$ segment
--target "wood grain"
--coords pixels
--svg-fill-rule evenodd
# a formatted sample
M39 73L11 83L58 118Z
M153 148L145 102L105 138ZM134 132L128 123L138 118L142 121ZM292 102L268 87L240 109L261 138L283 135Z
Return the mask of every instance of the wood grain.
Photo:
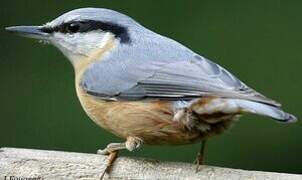
M83 180L98 179L100 175L104 170L107 157L102 155L67 152L50 151L27 149L5 148L0 148L0 179L4 179L5 176L9 177L10 176L21 177L47 179L79 179ZM254 171L249 171L236 169L224 168L209 166L204 166L202 170L195 174L195 165L186 163L174 162L162 162L154 160L150 160L139 158L120 157L116 161L110 174L105 176L105 180L109 178L114 179L203 179L220 180L237 179L284 180L295 180L302 179L302 175Z

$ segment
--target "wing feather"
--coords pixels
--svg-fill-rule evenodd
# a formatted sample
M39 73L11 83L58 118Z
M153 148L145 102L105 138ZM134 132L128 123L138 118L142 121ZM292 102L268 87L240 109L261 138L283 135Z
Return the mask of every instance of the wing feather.
M152 46L152 51L143 45L135 47L123 47L123 50L117 50L109 55L103 60L91 65L84 74L82 80L82 86L88 93L105 99L128 100L132 101L144 99L162 99L174 101L186 99L192 99L204 96L217 96L219 97L245 99L268 104L275 106L280 106L280 104L266 97L250 88L225 69L217 64L201 56L196 54L178 43L165 39ZM167 51L172 52L176 54L167 53Z

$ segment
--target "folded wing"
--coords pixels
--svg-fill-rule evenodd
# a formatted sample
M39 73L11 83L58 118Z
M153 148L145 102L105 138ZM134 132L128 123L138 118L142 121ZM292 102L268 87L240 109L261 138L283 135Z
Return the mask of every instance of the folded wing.
M192 53L184 58L183 57L167 58L154 57L149 59L144 58L144 60L131 56L126 59L120 55L113 57L107 57L115 59L102 61L92 65L85 73L82 79L82 86L88 93L104 99L125 100L132 101L146 99L162 99L174 101L177 100L188 100L204 96L212 96L243 99L259 102L276 106L280 106L280 104L264 96L247 86L233 75L223 68L209 60L201 56Z

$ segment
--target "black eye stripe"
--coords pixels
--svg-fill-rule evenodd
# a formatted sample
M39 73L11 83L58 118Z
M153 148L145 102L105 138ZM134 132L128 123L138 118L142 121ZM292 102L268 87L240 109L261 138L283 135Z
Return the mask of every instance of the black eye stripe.
M74 34L72 33L83 33L96 30L100 30L113 33L116 37L120 38L121 42L125 43L129 43L130 42L130 38L129 36L127 27L124 27L120 25L108 22L95 21L91 20L86 20L88 21L74 21L65 23L55 27L44 27L40 30L47 33L59 32L64 33ZM73 29L72 31L72 26L74 26L74 27L78 26L78 29Z
M79 32L82 28L83 30L82 25L83 24L74 23L69 24L66 28L66 32L67 31L70 33L74 33Z

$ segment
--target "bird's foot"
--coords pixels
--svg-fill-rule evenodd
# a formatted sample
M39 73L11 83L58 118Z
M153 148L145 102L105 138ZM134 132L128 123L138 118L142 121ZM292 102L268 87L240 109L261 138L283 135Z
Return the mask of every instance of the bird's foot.
M118 151L124 149L128 149L126 150L132 151L140 147L143 143L142 139L141 139L137 137L128 137L126 142L124 143L112 143L108 145L107 146L105 149L99 149L97 152L97 154L105 155L109 155L108 157L108 161L106 167L104 171L101 175L100 179L104 179L103 178L106 173L109 173L112 167L112 166L118 155Z
M106 165L106 167L102 174L101 173L100 180L102 180L104 178L105 174L110 172L111 169L114 162L118 156L118 151L112 151L114 152L110 152L108 157L108 161Z
M126 149L125 143L110 143L110 145L109 143L105 149L99 149L97 152L97 154L104 155L108 155L112 152L124 149Z
M206 140L203 140L201 144L201 147L199 152L198 152L196 160L193 162L196 163L196 173L199 172L200 168L200 166L201 168L203 164L204 166L204 158L205 148Z
M105 155L109 155L112 152L124 149L126 149L130 151L132 151L138 148L143 144L143 140L141 138L135 137L128 137L126 142L124 143L111 143L104 149L99 149L97 152L97 154Z
M195 161L194 162L196 165L195 173L196 171L196 173L199 172L200 169L202 169L202 167L204 164L203 156L199 153L198 154Z

